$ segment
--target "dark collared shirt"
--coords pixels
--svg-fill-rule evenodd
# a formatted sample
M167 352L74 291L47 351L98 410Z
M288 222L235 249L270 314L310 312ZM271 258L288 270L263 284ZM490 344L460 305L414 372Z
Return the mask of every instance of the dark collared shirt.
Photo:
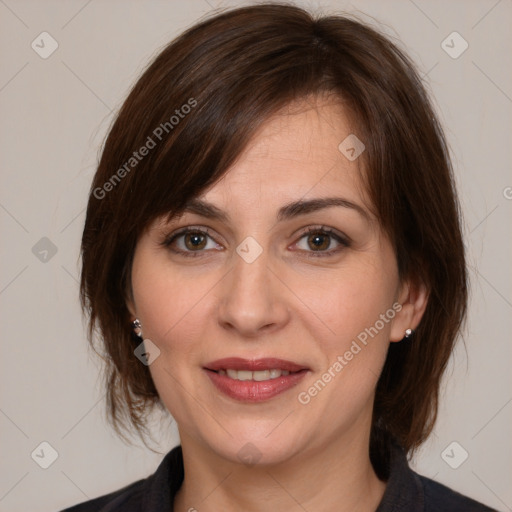
M392 453L389 473L383 498L375 512L495 512L497 511L460 494L439 483L417 474L410 468L404 451L395 445ZM114 492L66 509L60 512L173 512L174 497L181 486L184 476L183 462L181 446L177 446L168 453L162 461L154 474L145 479L140 480Z

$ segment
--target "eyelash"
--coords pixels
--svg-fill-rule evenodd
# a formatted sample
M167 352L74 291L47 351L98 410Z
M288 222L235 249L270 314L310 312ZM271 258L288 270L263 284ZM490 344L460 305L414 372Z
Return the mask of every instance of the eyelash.
M303 251L308 255L305 257L311 257L315 258L320 257L330 257L351 245L348 239L336 233L333 229L323 226L316 226L314 227L309 227L300 234L299 241L306 236L312 234L320 234L323 236L329 236L335 239L341 246L337 248L326 251ZM180 249L178 250L171 248L171 245L178 237L189 234L196 234L205 235L214 240L210 232L207 228L198 228L191 226L189 226L167 236L166 236L161 245L168 248L173 252L188 257L200 257L205 250L195 251L184 251Z

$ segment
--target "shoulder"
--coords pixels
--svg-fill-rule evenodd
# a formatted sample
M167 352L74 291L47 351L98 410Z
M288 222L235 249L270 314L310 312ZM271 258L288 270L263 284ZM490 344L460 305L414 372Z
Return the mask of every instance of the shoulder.
M386 482L386 489L381 502L376 512L491 512L497 511L479 502L461 494L438 482L417 473L410 467L405 450L398 443L392 442L386 464L387 469Z
M144 481L146 480L142 479L113 492L62 510L61 512L108 512L122 510L125 512L137 512L141 511Z
M424 491L425 512L452 512L456 511L471 512L495 512L497 511L479 502L461 494L440 483L423 476L417 475L420 481Z
M146 478L141 479L115 491L65 509L59 512L167 512L171 510L174 497L181 485L184 477L183 461L181 447L179 444L166 455L154 473Z

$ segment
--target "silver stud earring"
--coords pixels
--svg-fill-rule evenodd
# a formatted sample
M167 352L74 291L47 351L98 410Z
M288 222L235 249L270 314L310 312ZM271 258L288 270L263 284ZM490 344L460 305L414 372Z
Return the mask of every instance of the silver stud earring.
M414 329L408 328L405 332L405 336L403 336L407 339L411 338L414 331L412 330Z
M140 338L142 338L142 325L139 319L136 318L132 323L133 330L136 336L137 336Z

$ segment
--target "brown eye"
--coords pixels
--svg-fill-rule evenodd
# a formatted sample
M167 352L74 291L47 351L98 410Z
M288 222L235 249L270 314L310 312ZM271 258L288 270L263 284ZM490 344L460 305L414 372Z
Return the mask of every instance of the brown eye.
M173 252L185 256L200 256L209 252L209 249L217 249L221 246L214 241L208 230L188 227L170 235L161 244Z
M342 235L329 228L321 227L313 227L306 230L295 245L308 256L316 257L329 256L333 255L350 246L348 239ZM305 244L301 241L305 240Z
M328 249L330 244L329 235L321 234L312 234L308 236L308 244L315 250L324 250Z
M184 237L185 246L190 250L203 249L206 245L206 236L199 232L190 232L183 235Z

